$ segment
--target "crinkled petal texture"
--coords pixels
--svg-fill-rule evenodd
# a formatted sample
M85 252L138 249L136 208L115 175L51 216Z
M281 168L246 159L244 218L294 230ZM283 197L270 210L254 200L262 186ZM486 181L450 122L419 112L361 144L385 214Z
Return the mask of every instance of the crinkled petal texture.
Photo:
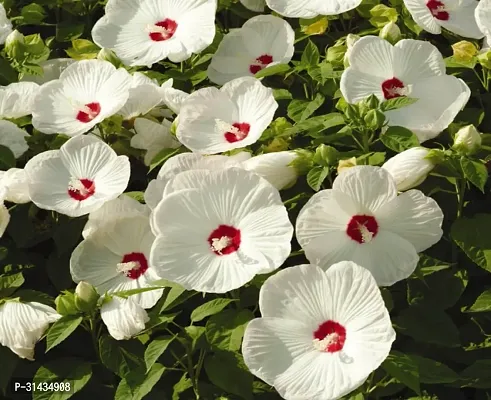
M391 158L383 164L382 168L386 169L391 175L394 180L399 191L404 191L415 187L422 183L426 178L428 174L435 166L431 161L425 158L429 153L428 149L421 147L415 147L404 151Z
M491 39L491 0L481 0L477 6L475 12L475 16L478 27L485 36L488 43Z
M373 370L378 368L388 355L395 337L389 315L375 280L369 271L352 262L344 261L334 265L326 272L315 265L302 265L284 269L268 279L261 288L259 301L262 318L255 319L247 325L242 346L245 363L252 373L274 387L282 397L288 400L335 400L351 392L362 384ZM329 330L322 334L322 326L335 326L334 337ZM322 340L336 342L335 348L322 344Z
M19 118L31 114L33 111L35 97L39 93L40 87L38 84L31 82L18 82L0 88L0 118Z
M55 211L73 217L84 215L97 210L105 203L121 195L128 185L130 174L130 166L129 159L125 156L118 156L109 146L93 136L78 136L69 140L58 150L47 151L34 156L25 166L31 200L40 208Z
M99 294L110 293L156 286L152 283L158 278L152 265L149 261L150 249L155 238L150 228L148 217L143 214L129 217L111 220L107 222L79 244L72 254L70 262L70 270L72 277L75 282L85 281L93 285ZM133 295L132 299L143 308L152 308L164 292L162 288Z
M133 296L126 299L118 297L114 297L109 301L104 303L101 308L101 317L108 329L110 335L117 340L127 340L141 332L145 328L145 324L149 321L149 317L146 311L133 300Z
M43 61L39 63L43 70L43 76L35 75L25 75L22 79L22 81L29 82L33 82L41 85L52 80L59 79L61 74L69 65L73 64L76 60L69 58L57 58L59 59L54 59Z
M144 161L146 165L150 165L155 156L162 150L167 149L177 149L182 145L171 133L171 123L167 120L163 120L161 124L148 119L142 118L137 118L134 123L134 128L137 134L131 138L131 146L138 149L146 150Z
M297 157L296 153L292 151L283 151L259 155L251 158L243 163L244 168L257 174L265 179L280 191L293 185L296 181L298 176L296 170L290 165Z
M162 103L172 111L176 114L180 113L181 106L185 100L189 97L189 94L183 91L176 89L172 88L173 80L174 79L170 79L162 84L161 89Z
M154 82L143 74L138 72L135 72L132 77L132 84L129 93L129 97L125 105L118 112L119 115L123 116L125 120L130 120L142 115L149 113L154 108L158 106L162 101L162 97L161 88Z
M128 100L130 87L132 82L131 77L124 68L116 69L110 62L98 60L82 60L74 63L67 67L61 74L59 79L48 82L41 87L34 103L32 124L35 128L44 133L51 134L61 133L71 136L75 136L87 132L100 122L118 112Z
M151 0L145 0L137 2L130 0L108 0L106 7L106 15L97 22L92 31L92 36L95 43L102 47L113 50L116 54L127 66L149 66L167 58L173 62L180 62L189 58L192 53L199 53L211 44L215 35L215 14L217 6L216 0L191 0L187 1L173 0L169 1Z
M211 87L198 90L191 94L182 105L177 128L177 139L194 152L205 154L214 154L250 145L256 142L271 122L278 107L271 89L264 86L258 79L251 77L245 77L231 80L219 90Z
M382 102L390 98L402 96L407 96L418 99L415 103L399 109L387 111L386 115L390 126L402 126L412 130L418 137L421 143L435 137L448 127L460 110L464 108L470 96L470 90L464 82L456 77L445 75L445 65L441 54L436 47L427 42L409 39L399 41L395 46L380 38L372 36L366 36L357 41L353 46L349 59L350 67L343 72L341 79L341 92L348 103L356 103L374 93ZM394 78L402 84L402 88L398 86L394 87Z
M260 15L250 19L238 30L228 33L220 43L217 51L213 56L211 63L208 69L208 76L211 81L221 85L231 80L245 76L253 76L262 69L273 64L288 64L293 56L295 34L289 23L280 18L270 15Z
M0 344L9 348L22 359L34 360L34 351L35 345L43 335L50 323L54 322L61 317L54 309L41 303L33 302L23 303L16 301L8 301L0 306Z
M20 204L31 202L28 189L27 177L24 169L12 168L6 171L0 171L0 187L4 187L6 189L4 197L4 200L15 203Z
M0 3L0 45L4 44L7 37L12 31L12 24L10 21L7 17L5 8L4 8L3 4Z
M136 216L150 216L150 210L147 206L124 194L117 198L107 202L97 210L89 214L88 220L83 230L82 234L85 239L93 233L106 224L115 220L125 218Z
M442 236L443 213L436 202L419 191L413 190L398 196L394 180L386 170L378 167L356 166L342 172L335 180L332 189L320 191L311 198L300 212L296 227L296 236L309 261L326 269L336 262L347 260L357 263L371 271L380 286L389 286L411 275L416 267L419 257L417 253L429 248L440 240Z
M26 131L20 128L12 122L4 120L0 120L0 145L7 147L11 150L15 157L18 158L28 150L28 146L25 138L29 137Z
M240 0L240 2L243 6L252 11L259 12L263 12L265 8L266 4L266 0Z
M223 293L240 287L251 280L257 274L271 272L283 264L290 253L293 228L288 218L287 212L276 189L264 179L250 172L236 168L229 168L222 171L193 170L181 173L167 185L174 188L172 193L164 197L152 214L152 226L158 235L152 247L150 261L155 267L161 277L178 283L185 288L204 292Z
M406 6L416 23L422 28L428 32L435 34L440 34L442 27L458 35L465 37L479 39L484 36L477 24L474 15L478 2L474 0L445 0L436 2L431 10L427 0L403 0ZM441 8L440 13L436 9L437 7Z
M2 237L10 221L10 214L7 208L3 203L3 199L0 202L0 238ZM0 193L1 195L1 190Z
M337 15L356 8L361 2L361 0L266 0L267 6L282 16L293 18L312 18L318 15Z

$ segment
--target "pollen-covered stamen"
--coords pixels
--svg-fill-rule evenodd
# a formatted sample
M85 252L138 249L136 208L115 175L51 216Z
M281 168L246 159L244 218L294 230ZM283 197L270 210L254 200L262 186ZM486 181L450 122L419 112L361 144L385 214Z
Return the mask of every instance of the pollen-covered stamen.
M230 124L224 121L219 119L215 119L215 125L218 131L223 133L225 138L227 142L232 143L240 141L244 139L248 136L250 129L250 124L246 123L236 123Z
M328 320L319 325L318 329L313 333L313 347L317 350L323 352L328 352L330 353L337 352L343 349L346 339L346 331L345 327L337 322L332 320Z
M241 240L241 232L237 229L232 226L226 225L218 225L220 226L210 234L208 238L208 242L210 246L210 250L216 254L220 256L226 255L234 252L238 250L240 246Z
M409 94L410 88L405 86L403 82L397 78L393 77L393 78L387 80L383 82L381 86L385 99L389 100L389 99L406 96Z
M84 105L80 107L76 117L79 122L86 123L90 122L93 120L100 114L101 110L101 108L100 103L94 102L93 103L89 103Z
M133 279L137 279L147 271L148 267L148 263L146 257L143 253L137 252L132 252L124 255L122 261L116 265L116 271L123 274L127 277Z
M438 0L431 0L426 3L427 7L430 11L434 18L435 18L439 20L445 21L449 20L450 16L448 12L448 8L446 7L444 3Z
M232 240L230 237L226 236L222 236L221 238L212 238L212 243L210 249L212 250L220 255L222 255L222 250L223 250L232 244Z
M365 215L357 215L352 217L347 226L346 232L349 237L353 240L358 242L362 244L371 242L378 232L378 224L376 220L373 216Z
M76 200L81 201L85 200L90 197L95 193L95 184L92 180L88 179L80 179L72 177L68 184L68 193L70 197Z
M261 70L265 68L265 67L273 62L273 58L271 55L267 54L263 54L257 58L250 64L249 69L252 74L255 74Z
M159 42L160 41L164 41L172 38L176 31L178 25L176 21L169 19L165 19L154 24L149 24L145 27L145 31L148 33L151 40Z

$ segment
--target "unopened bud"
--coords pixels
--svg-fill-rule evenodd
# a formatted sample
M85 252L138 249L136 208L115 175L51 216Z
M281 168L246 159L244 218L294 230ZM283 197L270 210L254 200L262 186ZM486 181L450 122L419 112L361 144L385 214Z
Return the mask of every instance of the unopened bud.
M461 41L452 45L454 59L458 62L470 62L473 58L473 57L477 55L478 51L477 47L473 43L466 41Z
M338 175L343 171L348 169L357 165L357 162L356 157L352 157L352 158L344 160L341 160L339 161L337 171Z
M347 49L344 56L344 64L345 68L349 68L349 57L351 53L352 48L356 41L360 40L360 36L353 34L348 34L346 38L346 45Z
M466 155L470 155L476 152L480 148L482 143L482 139L481 135L473 125L469 125L460 129L455 135L453 149L461 153Z
M392 44L394 44L400 40L401 38L401 33L400 29L397 24L391 21L382 28L378 36L388 41Z
M86 312L90 312L96 307L99 296L97 292L93 286L86 282L82 281L78 283L75 292L75 304L77 308L81 311Z

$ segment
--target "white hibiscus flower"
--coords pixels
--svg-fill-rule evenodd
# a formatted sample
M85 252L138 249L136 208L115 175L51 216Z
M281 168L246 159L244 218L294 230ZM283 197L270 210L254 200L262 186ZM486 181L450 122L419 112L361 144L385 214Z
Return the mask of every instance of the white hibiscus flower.
M417 99L416 103L385 113L390 126L403 126L413 131L421 142L434 138L442 131L448 127L455 117L466 104L470 96L470 89L461 79L445 74L445 65L441 54L436 47L427 42L409 39L400 41L394 46L379 37L367 36L357 41L353 46L349 59L350 67L343 72L341 79L341 92L348 103L356 103L374 93L381 101L405 96Z
M267 6L282 16L293 18L312 18L321 15L337 15L353 9L359 6L362 0L266 0Z
M148 166L156 155L163 149L177 149L182 145L171 133L171 129L172 123L165 119L160 124L151 120L143 118L137 118L134 122L134 128L136 135L131 138L130 144L134 148L146 150L146 153L144 159L145 164Z
M248 9L252 11L259 12L263 12L266 6L266 0L239 0L242 5Z
M290 253L293 229L278 191L264 179L250 172L235 168L229 168L222 171L193 170L181 173L166 185L166 195L152 214L152 226L157 235L150 254L150 263L154 266L161 277L180 284L185 288L204 292L223 293L242 286L258 274L271 272L281 266Z
M0 145L7 147L11 150L16 159L24 154L29 148L26 139L29 135L26 131L18 127L15 123L8 121L4 120L0 120Z
M189 94L183 91L173 88L173 79L171 78L164 82L161 86L162 104L169 108L173 112L179 115L181 106L185 100L189 97Z
M489 48L489 42L491 42L491 0L480 0L476 8L475 13L475 18L478 26L481 32L485 35L485 39L483 48Z
M47 134L55 134L60 133L72 136L83 134L105 119L115 114L124 106L128 99L131 82L131 77L124 68L116 69L110 62L98 60L82 60L74 63L69 66L61 73L60 78L44 84L39 91L35 99L34 104L32 124L38 130Z
M415 269L419 258L418 254L437 243L442 236L443 213L436 202L417 190L410 190L398 196L396 185L389 172L382 168L369 166L355 166L344 171L335 179L332 189L322 190L313 196L299 213L296 226L296 237L309 261L326 269L334 263L344 260L354 261L371 271L380 286L389 286L411 275Z
M238 148L243 148L256 142L273 119L278 104L275 100L271 89L264 86L258 79L251 77L243 77L228 82L220 89L212 87L200 89L194 92L184 101L179 114L179 123L177 127L177 139L194 152L205 154L214 154Z
M34 360L34 351L35 345L40 339L48 327L50 323L57 321L61 316L52 308L43 304L35 302L24 303L17 301L7 301L0 305L0 344L9 348L22 359Z
M377 369L388 355L396 335L379 289L370 272L352 262L344 261L334 265L326 272L315 265L302 265L284 269L266 280L260 289L259 304L262 317L252 320L246 327L242 347L245 362L252 373L274 387L285 400L337 400L361 386L371 372Z
M12 32L12 25L11 21L7 18L6 11L2 3L0 3L0 45L4 44L8 35Z
M225 35L212 59L207 71L209 79L213 82L221 85L231 80L245 76L253 76L258 72L266 67L278 64L288 64L293 56L295 34L289 23L282 19L271 15L261 15L252 18L245 22L242 28L233 31Z
M7 195L8 191L7 187L2 184L2 182L0 182L0 238L2 237L10 221L10 215L9 211L5 205L4 202Z
M133 296L126 299L114 296L111 300L104 302L101 308L101 317L104 323L107 327L110 335L117 340L126 340L131 338L141 332L145 327L145 325L149 320L147 312L133 300Z
M119 156L106 144L93 136L79 136L69 140L58 150L46 151L35 156L25 166L31 200L40 208L48 210L53 210L72 217L76 217L90 213L98 209L106 202L118 197L127 187L130 175L130 166L129 159L125 156Z
M7 86L0 86L0 118L18 118L29 115L33 112L35 98L39 92L40 88L38 84L31 82L20 82L18 83L13 83Z
M484 36L477 24L474 15L477 6L479 2L475 0L404 0L404 4L417 24L426 31L435 34L440 34L442 27L458 35L465 37L479 39Z
M81 242L73 252L70 261L70 270L72 277L75 282L85 281L93 285L100 295L154 286L153 282L160 279L151 263L149 262L150 250L155 238L150 228L148 215L135 215L124 218L113 219L103 225L89 235L86 239ZM132 299L143 308L152 308L164 292L162 288L133 295Z
M124 64L131 66L149 66L167 58L173 62L180 62L189 58L192 53L199 53L212 43L215 35L215 14L217 6L216 0L187 0L175 2L156 0L109 0L106 5L106 15L97 22L92 31L93 41L102 48L112 49Z
M27 176L24 170L16 168L12 168L6 171L0 171L0 187L4 187L6 190L4 200L18 204L22 204L30 202L29 191L28 189Z

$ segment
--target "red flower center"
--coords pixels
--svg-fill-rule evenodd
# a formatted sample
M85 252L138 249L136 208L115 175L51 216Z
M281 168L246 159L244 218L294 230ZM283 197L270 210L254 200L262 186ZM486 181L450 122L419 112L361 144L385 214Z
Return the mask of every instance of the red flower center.
M390 99L405 96L403 89L405 88L404 83L400 80L397 78L393 77L393 78L387 80L382 83L382 88L385 99Z
M241 241L241 232L237 229L232 226L226 225L221 225L212 232L208 238L208 241L210 245L210 249L216 254L220 256L233 253L239 249Z
M83 109L78 112L76 119L81 122L84 123L89 123L99 115L101 111L101 107L99 103L98 102L94 102L92 103L86 104Z
M378 224L376 220L373 216L363 215L357 215L352 217L347 226L346 232L351 239L360 243L368 243L377 235L378 231Z
M259 56L249 67L250 73L255 74L266 67L268 65L273 62L273 58L270 54L266 54Z
M157 42L164 41L172 38L176 31L178 26L177 22L173 20L167 18L162 21L156 22L154 26L150 25L147 30L148 30L150 39Z
M118 271L123 273L127 277L133 279L137 279L141 276L147 271L148 267L148 263L146 258L144 254L139 252L133 252L124 255L122 260L117 267Z
M250 124L246 123L235 123L231 125L234 129L231 131L225 132L224 136L226 140L230 143L241 141L247 137L249 133L250 129Z
M436 0L429 0L426 4L427 7L430 11L434 18L445 21L449 20L449 14L445 9L445 5L443 2Z
M92 180L86 179L72 179L69 183L68 189L68 193L70 197L78 201L82 201L92 196L95 192L95 184Z
M314 339L314 344L317 349L324 352L334 353L342 350L344 346L346 339L346 329L340 324L332 320L329 320L319 325L318 329L313 333Z

